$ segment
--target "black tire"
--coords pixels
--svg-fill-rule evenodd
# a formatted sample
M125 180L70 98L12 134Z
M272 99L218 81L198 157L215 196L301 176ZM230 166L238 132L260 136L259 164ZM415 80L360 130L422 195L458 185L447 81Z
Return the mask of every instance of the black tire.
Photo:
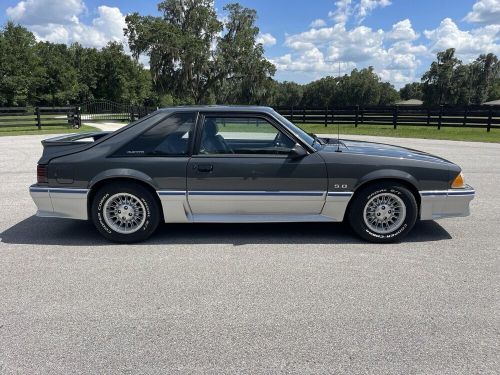
M354 197L348 213L348 220L352 229L363 239L375 243L391 243L401 241L413 228L417 219L418 213L418 206L414 195L405 187L396 183L387 183L382 182L371 184L357 192ZM365 208L371 200L383 197L393 197L397 205L404 204L405 215L403 220L402 208L399 208L399 216L394 216L393 223L395 228L385 228L386 232L381 233L382 228L378 228L379 232L373 229L374 224L371 224L369 218L365 219ZM386 207L381 203L379 209L390 210L390 207ZM367 208L367 212L370 211L379 216L380 212L374 211ZM383 210L382 215L387 212Z
M152 194L145 188L138 184L131 182L112 182L105 185L98 190L93 199L91 209L91 217L94 224L98 231L106 238L111 241L119 243L133 243L143 241L149 238L154 232L159 224L161 216L157 202ZM131 213L135 216L136 211L139 216L137 225L133 228L121 228L122 231L127 230L134 231L130 233L121 233L115 229L112 224L114 220L105 214L105 207L113 206L113 200L119 197L127 197L135 202L137 210L131 209ZM128 209L128 206L124 206Z

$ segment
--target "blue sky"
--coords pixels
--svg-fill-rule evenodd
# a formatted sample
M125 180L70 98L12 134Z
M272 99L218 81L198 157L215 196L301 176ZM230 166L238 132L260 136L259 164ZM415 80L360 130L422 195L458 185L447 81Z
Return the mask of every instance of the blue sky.
M482 53L493 52L500 56L500 0L317 0L311 1L287 0L239 0L242 5L256 9L259 17L258 22L261 32L259 39L265 46L266 55L277 67L277 80L291 80L303 83L328 75L344 74L355 68L362 68L372 65L383 80L388 80L397 87L420 78L429 65L437 51L450 47L456 48L458 56L465 61L470 61ZM109 40L124 40L121 31L126 13L157 14L157 1L103 0L1 0L0 19L2 23L10 19L25 25L35 33L39 39L68 43L76 41L89 46L101 47ZM222 18L223 6L230 1L216 0L215 5Z

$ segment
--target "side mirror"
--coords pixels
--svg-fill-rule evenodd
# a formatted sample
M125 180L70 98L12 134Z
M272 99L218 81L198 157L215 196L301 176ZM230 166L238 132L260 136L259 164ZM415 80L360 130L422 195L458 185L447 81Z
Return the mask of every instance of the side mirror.
M308 155L308 153L300 144L296 144L290 151L289 154L289 158L294 159L299 159L304 157Z

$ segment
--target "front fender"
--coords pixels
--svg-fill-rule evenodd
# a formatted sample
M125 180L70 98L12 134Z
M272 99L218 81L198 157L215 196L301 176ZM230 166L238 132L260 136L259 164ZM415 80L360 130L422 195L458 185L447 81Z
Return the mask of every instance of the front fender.
M372 181L380 180L389 179L401 180L410 184L419 190L419 184L417 180L410 174L406 172L400 170L390 169L383 169L379 170L373 171L365 175L359 179L356 185L354 190L358 189L361 186Z

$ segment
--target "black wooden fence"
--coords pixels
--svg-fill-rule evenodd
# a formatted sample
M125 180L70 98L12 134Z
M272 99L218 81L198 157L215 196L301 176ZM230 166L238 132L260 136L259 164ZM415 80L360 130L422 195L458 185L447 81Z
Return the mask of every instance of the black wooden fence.
M0 107L0 128L19 127L29 127L33 126L39 129L43 127L58 126L66 126L74 128L79 128L82 123L116 121L131 122L143 117L153 112L158 108L154 107L135 106L126 104L117 103L105 100L96 100L84 103L78 106L64 107Z
M401 126L417 126L434 127L438 129L446 127L455 127L485 129L489 132L492 129L500 129L500 106L473 106L451 107L446 106L434 107L412 106L341 106L329 108L293 108L277 107L277 111L294 123L322 124L325 126L341 124L352 125L356 127L362 125L388 125L397 128ZM73 107L37 107L33 108L19 107L0 108L0 128L6 127L35 126L39 129L48 126L64 125L77 128L83 123L90 122L122 121L127 122L134 121L156 110L156 107L147 107L116 103L105 100L96 100Z
M33 108L23 107L0 107L0 128L17 127L35 127L39 129L43 127L58 126L66 126L76 128L80 127L80 116L78 107L37 107Z
M282 115L295 123L322 124L326 126L335 124L344 124L357 126L362 125L390 125L395 129L401 126L426 126L440 129L444 127L456 127L486 129L488 132L492 129L500 128L500 106L470 106L452 107L444 106L434 107L412 106L342 106L344 107L320 108L289 108L281 107L275 109Z

